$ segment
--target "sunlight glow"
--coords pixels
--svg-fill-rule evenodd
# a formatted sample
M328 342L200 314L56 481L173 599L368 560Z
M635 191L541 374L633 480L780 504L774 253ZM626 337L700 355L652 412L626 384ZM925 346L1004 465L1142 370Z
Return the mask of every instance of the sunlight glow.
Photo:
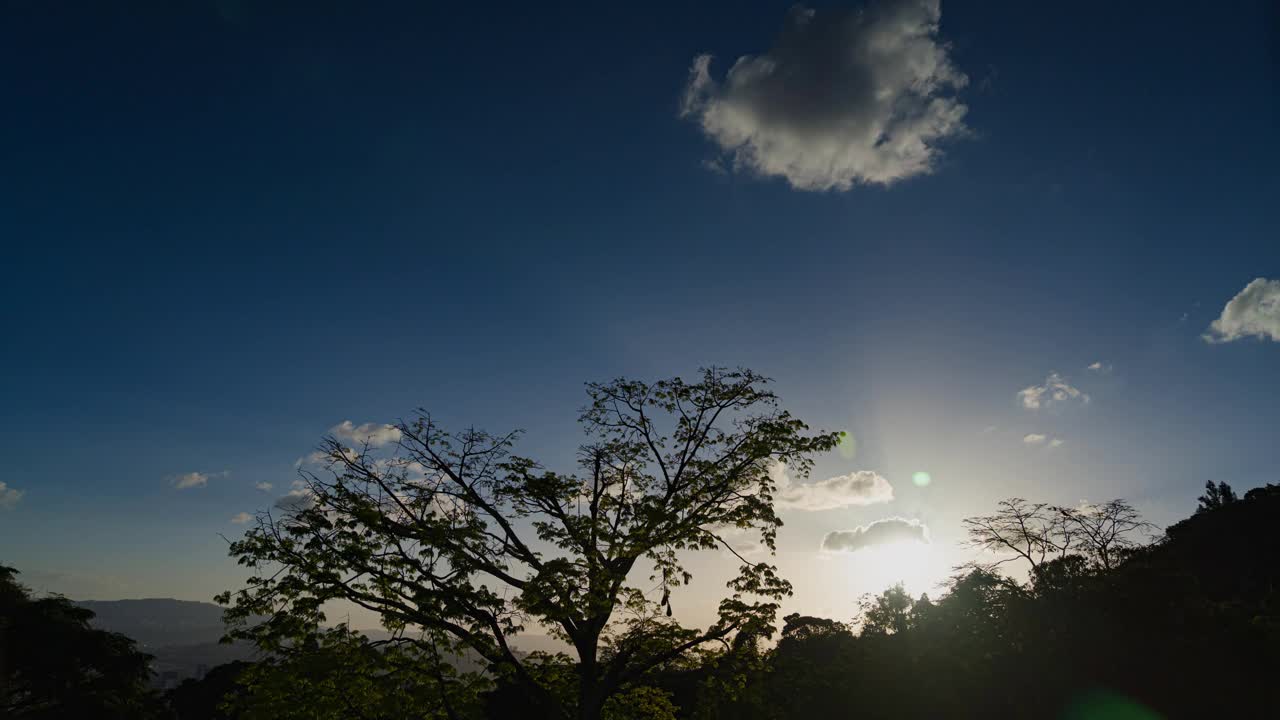
M910 595L917 597L922 593L936 593L938 586L948 577L950 568L940 552L931 544L909 541L902 541L865 548L847 556L851 581L863 588L872 588L871 592L875 595L901 581Z

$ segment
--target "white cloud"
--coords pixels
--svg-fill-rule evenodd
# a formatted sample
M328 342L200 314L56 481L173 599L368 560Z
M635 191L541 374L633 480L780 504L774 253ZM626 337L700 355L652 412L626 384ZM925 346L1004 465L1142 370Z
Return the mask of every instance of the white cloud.
M777 485L775 504L777 508L810 511L819 511L851 506L862 506L888 502L893 499L893 488L886 479L873 471L859 471L808 484L797 484L790 477L783 463L774 463L770 468L770 473Z
M331 428L330 432L336 437L360 446L367 444L371 447L379 447L400 440L402 434L400 428L389 424L367 423L357 426L348 419Z
M8 509L14 507L21 499L25 493L24 491L9 487L5 482L0 481L0 509Z
M1112 371L1113 367L1111 364L1104 363L1100 361L1096 361L1087 366L1087 370L1101 374L1108 374Z
M1019 391L1016 395L1023 407L1034 410L1049 407L1056 404L1072 401L1077 401L1083 404L1089 404L1090 396L1069 384L1059 373L1051 372L1043 384L1030 386Z
M1280 280L1270 280L1259 277L1252 281L1226 304L1220 316L1212 322L1203 337L1208 343L1224 343L1248 337L1254 337L1280 342Z
M919 521L896 517L892 517L875 521L865 526L861 526L851 530L830 532L824 538L822 545L823 550L834 552L852 552L871 546L905 541L923 543L930 543L929 528Z
M254 516L246 512L240 512L231 518L230 522L234 524L245 524L252 520Z
M1061 447L1064 443L1063 439L1058 438L1054 438L1049 441L1049 447L1054 448Z
M695 57L685 91L680 115L693 119L733 162L734 167L785 179L797 190L847 190L857 184L888 184L932 171L937 163L939 141L964 134L966 106L957 100L953 92L967 84L967 77L952 64L947 44L939 40L940 0L872 0L864 9L847 11L792 8L776 45L763 54L741 56L729 69L722 83L711 76L709 54Z
M257 482L254 487L258 490L264 492L268 492L274 488L273 483L269 482Z
M285 495L277 499L273 506L286 511L300 511L311 507L315 501L315 494L305 481L298 479L291 482L291 490Z
M1038 445L1045 443L1047 436L1043 434L1033 433L1024 436L1023 441L1025 444Z
M227 471L213 473L191 472L174 476L169 479L170 483L177 489L181 490L207 486L209 480L213 478L225 477L231 474Z

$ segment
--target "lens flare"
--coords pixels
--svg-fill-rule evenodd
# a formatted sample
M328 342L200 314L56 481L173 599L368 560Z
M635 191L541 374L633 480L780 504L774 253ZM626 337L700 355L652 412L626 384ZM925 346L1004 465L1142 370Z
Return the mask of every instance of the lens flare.
M1068 720L1161 720L1161 715L1131 699L1108 691L1095 691L1078 698L1067 710L1063 717Z
M855 457L857 450L857 441L853 434L847 431L840 432L840 438L837 445L837 449L841 456L847 460L851 460Z
M912 476L912 482L918 487L926 487L930 485L932 481L931 475L927 472L923 471L917 471Z

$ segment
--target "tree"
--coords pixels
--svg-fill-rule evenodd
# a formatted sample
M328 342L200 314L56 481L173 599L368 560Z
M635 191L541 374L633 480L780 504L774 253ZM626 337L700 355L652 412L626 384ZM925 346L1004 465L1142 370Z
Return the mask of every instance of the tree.
M1216 485L1211 481L1206 481L1205 486L1206 490L1204 495L1199 496L1198 501L1197 513L1205 512L1219 509L1238 500L1237 495L1227 482L1220 482Z
M916 602L906 591L903 583L898 583L873 598L869 597L864 598L861 604L862 616L862 633L866 635L887 635L904 633L914 625L914 609Z
M1086 504L1074 508L1056 507L1052 509L1061 517L1065 535L1060 541L1067 551L1081 554L1096 567L1110 571L1125 553L1138 547L1140 543L1135 536L1141 533L1148 533L1156 527L1152 524L1141 519L1141 513L1125 500L1116 499L1100 505Z
M561 474L510 452L519 433L495 436L477 429L449 434L426 412L398 426L400 438L390 454L369 445L351 449L330 436L321 448L329 470L305 474L299 503L278 517L267 511L230 552L256 573L240 591L219 596L237 633L271 650L311 631L323 620L322 605L343 599L379 614L389 629L421 628L435 641L475 652L562 717L599 718L609 697L703 645L769 625L790 586L770 564L744 560L724 537L724 530L755 532L771 551L781 522L773 510L770 465L781 461L803 477L816 454L835 447L839 433L809 434L807 426L779 407L764 378L748 370L710 368L693 383L676 378L650 383L622 379L586 387L590 401L580 418L590 440L580 448L581 473ZM682 552L722 547L742 562L713 624L704 629L686 628L672 617L671 591L693 579L681 561ZM576 658L576 697L568 702L556 696L512 649L511 640L530 622L547 627L572 645ZM646 591L636 580L647 569L651 586ZM255 625L249 620L258 614L271 619Z
M366 720L397 720L411 718L448 720L477 716L479 692L489 683L477 673L460 673L435 651L402 637L372 641L342 625L323 631L303 643L280 649L271 657L243 669L236 679L238 686L219 706L226 716L244 720L344 720L351 717Z
M999 510L991 515L971 517L964 520L970 546L995 553L1012 553L1008 557L989 564L988 568L1016 559L1027 561L1033 578L1047 562L1062 559L1074 554L1082 555L1090 564L1103 569L1111 569L1121 556L1139 546L1136 536L1155 527L1142 519L1140 513L1125 500L1117 499L1101 504L1085 504L1072 508L1041 503L1030 503L1020 497L999 502Z
M71 718L133 719L155 717L159 709L158 698L148 689L150 656L137 651L132 640L119 634L93 629L89 623L95 614L59 596L34 598L16 580L17 570L0 565L0 717L27 720Z
M236 660L212 668L201 678L188 678L164 695L174 720L242 720L237 707L242 704L245 691L242 679L253 667L254 663Z
M1001 553L1013 553L1010 557L991 563L990 568L1012 560L1021 559L1027 562L1033 572L1047 560L1069 554L1074 539L1064 518L1046 503L1030 503L1020 497L1000 501L997 512L989 515L972 517L962 520L969 537L967 545L990 552Z

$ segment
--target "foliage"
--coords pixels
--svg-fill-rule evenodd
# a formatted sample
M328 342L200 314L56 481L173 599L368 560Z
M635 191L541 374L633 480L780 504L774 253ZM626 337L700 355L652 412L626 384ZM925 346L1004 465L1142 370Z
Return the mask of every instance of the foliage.
M0 717L27 720L71 718L131 719L156 717L161 708L157 697L148 689L150 656L136 650L133 640L124 636L91 628L92 613L59 596L34 598L16 579L17 570L0 565Z
M581 473L563 475L510 452L518 434L492 435L479 430L447 433L425 412L401 426L395 452L381 453L369 445L352 449L330 437L322 447L329 471L305 474L306 488L297 505L278 516L266 512L230 553L256 572L244 590L220 596L238 635L274 652L298 640L323 620L323 603L341 598L379 614L389 628L424 628L438 645L476 653L535 702L561 716L600 717L610 696L679 661L703 646L767 627L790 587L771 564L744 560L710 628L686 628L671 617L670 592L693 579L680 558L685 550L734 549L722 536L726 529L753 531L770 550L781 522L773 511L770 464L784 461L793 472L806 475L813 455L835 447L839 434L808 434L806 425L781 409L765 378L748 371L711 368L693 383L677 378L648 383L623 379L587 386L590 401L580 419L590 439L580 449ZM511 639L530 622L540 623L570 643L576 656L576 697L565 699L511 648ZM648 591L633 578L647 569L655 590Z
M1033 571L1025 585L998 573L992 564L963 568L937 600L911 597L899 586L864 601L861 632L835 620L788 615L780 640L747 683L760 688L761 702L736 707L732 717L754 720L781 720L855 716L862 718L1225 717L1267 717L1276 707L1272 682L1280 666L1280 597L1280 543L1272 530L1280 519L1280 486L1267 486L1246 493L1245 498L1173 525L1161 542L1140 546L1131 534L1111 537L1110 528L1147 528L1126 503L1112 503L1085 520L1104 530L1094 539L1057 508L1016 500L1003 503L995 515L973 519L992 545L1027 561ZM1068 539L1079 553L1059 551Z
M1236 502L1238 498L1230 486L1224 482L1220 482L1215 485L1211 480L1205 482L1206 493L1198 498L1199 505L1196 511L1198 513L1217 510L1228 504Z
M245 690L240 680L254 664L244 661L233 661L214 667L201 678L188 678L165 694L165 699L174 720L238 720L241 716L238 709Z
M887 635L909 631L916 623L915 609L916 601L906 591L901 582L873 598L865 598L862 603L862 633L869 635ZM927 602L927 596L923 598Z
M961 568L938 598L914 598L898 585L863 601L861 624L795 614L786 616L777 643L770 647L771 627L759 626L699 649L620 688L602 708L602 717L621 719L758 720L808 720L821 717L900 718L1265 717L1275 713L1274 679L1280 668L1280 539L1273 530L1280 520L1280 485L1267 485L1170 526L1161 540L1142 546L1134 537L1072 540L1082 552L1032 554L1035 562L1025 584L1001 574L993 564ZM560 705L540 706L509 667L498 667L480 717L550 717L579 694L578 663L566 655L534 654L522 658L525 668ZM1013 500L998 509L1007 519L1011 509L1027 521L1034 551L1036 533L1046 526L1072 532L1069 520L1048 506ZM1148 527L1125 503L1112 504L1091 521L1103 527ZM283 689L300 670L282 662L277 680ZM430 683L429 673L418 672L405 683ZM1057 546L1064 536L1045 533Z
M459 673L440 656L421 649L430 642L410 642L402 638L373 642L343 626L318 632L300 644L283 649L276 656L246 668L237 680L242 689L224 701L223 711L240 720L341 720L358 717L368 720L397 720L401 718L458 718L478 716L477 696L488 683L476 674Z

